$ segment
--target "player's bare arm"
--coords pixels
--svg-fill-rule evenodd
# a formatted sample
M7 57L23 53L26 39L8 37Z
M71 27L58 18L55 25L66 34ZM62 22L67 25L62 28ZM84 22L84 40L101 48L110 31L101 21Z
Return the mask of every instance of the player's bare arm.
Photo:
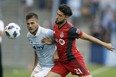
M34 63L33 70L33 72L38 63L38 60L37 55L35 50L34 52L34 57L35 55L34 59ZM30 77L34 77L32 73Z
M46 37L42 39L42 42L48 44L52 44L54 42L51 38L47 37Z
M38 60L36 51L34 52L35 56L34 64L33 71L34 69L37 65L38 64Z
M83 32L82 37L81 38L86 40L90 40L89 41L97 43L103 46L109 50L113 51L114 49L111 44L112 43L107 43L100 40L94 37Z
M55 42L51 39L52 38L46 37L42 39L42 42L47 44L51 44ZM57 49L53 55L53 60L56 61L60 58L58 56Z
M60 58L59 57L58 54L57 49L53 55L53 60L56 61Z
M2 36L4 32L2 31L0 31L0 36Z

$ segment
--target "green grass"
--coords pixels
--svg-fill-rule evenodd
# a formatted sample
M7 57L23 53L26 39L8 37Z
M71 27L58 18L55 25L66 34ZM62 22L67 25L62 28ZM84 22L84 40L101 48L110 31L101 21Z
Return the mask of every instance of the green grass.
M116 67L105 67L105 69L109 69L104 71L103 71L97 74L92 76L93 77L116 77ZM96 66L88 66L88 68L90 72L91 73L103 67L104 66L98 65L94 65ZM66 77L78 77L76 76L73 75L73 76L70 74Z
M4 71L4 77L30 77L31 70L23 69L19 69L9 68L5 68ZM105 71L95 75L92 76L95 77L116 77L116 67L106 67L104 68L109 69ZM99 65L95 65L93 66L88 66L88 68L90 71L91 72L92 72L98 69L104 67ZM76 77L78 76L73 76L70 74L66 77Z
M30 77L30 74L32 72L26 69L19 69L9 68L11 69L8 68L6 69L4 69L4 77Z
M109 70L106 71L102 73L98 74L95 76L93 77L116 77L116 67L109 68L108 66Z

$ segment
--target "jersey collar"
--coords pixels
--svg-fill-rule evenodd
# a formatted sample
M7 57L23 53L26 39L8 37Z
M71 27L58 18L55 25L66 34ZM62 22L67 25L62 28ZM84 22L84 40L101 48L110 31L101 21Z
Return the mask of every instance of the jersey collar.
M38 30L35 36L38 36L40 33L42 27L39 25L38 28Z
M63 24L59 25L58 26L59 30L60 29L68 22L66 20Z

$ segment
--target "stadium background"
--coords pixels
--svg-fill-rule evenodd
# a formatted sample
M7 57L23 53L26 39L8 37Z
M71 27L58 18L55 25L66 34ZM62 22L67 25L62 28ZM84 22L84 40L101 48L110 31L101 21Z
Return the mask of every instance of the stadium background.
M6 25L11 22L14 22L19 24L21 28L21 36L18 38L14 40L15 39L8 39L5 35L3 36L2 49L3 64L4 70L5 77L10 77L6 75L10 74L7 72L12 72L11 71L16 74L17 74L18 70L20 69L27 70L29 73L31 70L33 65L34 57L33 57L34 55L33 50L30 46L26 38L27 28L26 30L25 15L26 14L23 10L22 6L20 2L20 0L2 0L2 5L1 9L2 9L1 13L2 17L1 19L4 21L5 25ZM46 1L46 7L44 8L39 8L39 0L34 0L34 4L31 10L29 11L33 11L38 14L40 23L42 25L48 25L50 20L53 20L54 14L55 13L52 8L52 5L54 4L51 4L53 0L48 0L44 0ZM85 61L85 63L89 66L91 66L90 59L90 42L81 40L77 40L78 48L81 52L84 57ZM84 23L81 23L81 26L79 26L80 29L85 32L89 34L90 34L89 23L87 18L86 16L83 20ZM96 67L93 66L92 68L97 69L97 65L95 65ZM100 64L98 67L105 66ZM56 3L56 5L58 0L55 0L54 0ZM112 76L112 77L116 76L116 74ZM43 27L47 27L49 26L45 26ZM7 70L8 68L8 71ZM22 73L23 75L23 72Z

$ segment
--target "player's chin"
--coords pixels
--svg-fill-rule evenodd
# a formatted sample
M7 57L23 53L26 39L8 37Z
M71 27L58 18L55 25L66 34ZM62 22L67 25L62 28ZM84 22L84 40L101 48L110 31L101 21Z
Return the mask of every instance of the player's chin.
M35 32L33 30L29 30L29 32L33 34Z

